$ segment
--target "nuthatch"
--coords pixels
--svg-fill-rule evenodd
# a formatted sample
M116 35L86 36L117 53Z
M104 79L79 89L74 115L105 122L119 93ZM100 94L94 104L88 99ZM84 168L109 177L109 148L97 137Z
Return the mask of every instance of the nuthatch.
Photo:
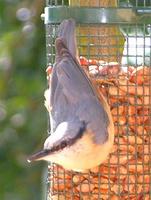
M78 55L75 32L75 24L74 20L70 19L62 22L58 29L58 34L55 42L56 52L56 57L49 82L49 88L45 93L46 100L45 104L48 110L50 116L51 132L52 133L45 141L43 150L34 154L28 158L29 162L36 160L44 160L53 162L58 164L69 170L82 171L92 168L102 163L107 158L113 144L114 136L114 127L109 106L103 95L95 88L80 65Z

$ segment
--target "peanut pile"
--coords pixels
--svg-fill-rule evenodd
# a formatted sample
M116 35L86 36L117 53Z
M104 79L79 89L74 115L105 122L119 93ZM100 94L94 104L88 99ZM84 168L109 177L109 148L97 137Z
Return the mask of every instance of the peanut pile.
M50 174L48 180L50 183L50 193L49 199L56 200L136 200L151 200L151 129L151 68L146 66L142 66L135 68L131 66L127 67L127 71L123 72L117 63L106 63L102 61L92 60L88 60L82 56L80 59L82 67L89 72L90 78L95 79L97 85L98 85L100 92L102 92L107 99L110 106L115 126L115 137L113 149L108 158L103 164L84 173L79 173L65 170L60 166L53 164L49 166L49 170Z

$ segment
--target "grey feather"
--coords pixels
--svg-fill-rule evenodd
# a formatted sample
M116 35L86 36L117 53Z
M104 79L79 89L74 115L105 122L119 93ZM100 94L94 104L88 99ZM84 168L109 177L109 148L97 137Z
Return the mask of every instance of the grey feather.
M75 30L75 21L71 19L67 19L69 20L64 20L60 25L58 29L58 32L57 37L61 39L63 39L64 43L68 49L72 56L78 58L78 53L76 41Z
M58 79L56 71L56 67L53 67L52 72L51 81L50 82L50 86L48 86L52 88L51 89L50 94L51 92L50 97L50 102L51 100L50 105L53 106L55 93L56 93L56 88L58 84Z
M77 53L76 55L77 49L75 35L75 23L71 20L66 20L60 25L59 30L58 37L56 41L56 50L57 54L52 76L51 85L52 89L51 94L52 110L51 114L53 131L57 131L58 125L64 122L69 122L69 127L76 125L75 130L72 127L70 131L67 131L63 137L73 137L73 135L78 133L78 129L80 129L81 122L85 122L88 128L94 132L94 142L99 143L103 143L107 140L108 136L107 129L109 121L108 116L100 102L92 85L85 73L80 66L78 60L76 59Z

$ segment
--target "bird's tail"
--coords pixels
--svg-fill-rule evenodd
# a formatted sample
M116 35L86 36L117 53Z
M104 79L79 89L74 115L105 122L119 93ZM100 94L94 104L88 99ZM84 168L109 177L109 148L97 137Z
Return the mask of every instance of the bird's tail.
M64 20L60 25L58 28L57 38L62 40L69 51L73 57L78 59L79 60L78 54L77 43L76 39L75 26L75 21L72 19L67 19L69 20Z

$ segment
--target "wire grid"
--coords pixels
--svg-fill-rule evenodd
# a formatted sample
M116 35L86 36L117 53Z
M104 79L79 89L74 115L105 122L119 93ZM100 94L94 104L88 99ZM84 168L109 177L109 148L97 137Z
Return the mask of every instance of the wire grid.
M103 85L107 92L106 93L106 98L107 98L111 108L115 127L115 138L113 150L107 160L100 166L85 173L78 173L71 171L66 171L61 167L53 163L49 164L48 168L47 193L48 191L47 200L70 200L114 200L118 199L129 200L133 199L138 200L151 200L151 108L151 41L151 24L136 24L132 25L126 24L115 25L123 34L125 38L125 45L123 51L119 50L124 45L120 43L120 37L122 40L122 35L118 32L115 33L111 31L113 25L99 25L106 30L106 34L101 35L99 27L95 26L95 32L97 29L97 33L91 32L95 25L87 25L86 29L90 30L81 35L77 30L77 37L79 52L80 55L85 57L88 59L95 59L101 61L103 67L106 67L108 62L114 61L126 74L123 81L123 74L117 73L112 76L109 71L106 75L105 79L115 79L116 84L109 86ZM47 62L48 66L53 64L55 56L54 43L56 37L57 25L46 25L46 34ZM150 6L151 2L148 0L132 0L122 1L118 0L118 6L130 6L130 5L143 7ZM49 0L46 5L66 5L68 1L55 1ZM132 79L130 72L133 68L135 72L133 78L133 84L129 81L124 81ZM87 39L89 43L83 44L82 41ZM102 41L108 41L108 43L101 44ZM114 43L111 42L114 37ZM95 41L95 45L91 44Z
M80 3L90 6L100 6L102 3L104 4L106 4L106 2L107 2L108 6L109 4L111 8L112 6L116 1L117 3L117 7L130 7L132 6L137 7L141 6L139 7L147 7L151 6L151 1L149 0L115 0L117 1L109 0L107 1L103 3L104 2L101 0L96 1L90 0L77 0L76 3L76 5L80 6L82 4ZM68 5L70 1L71 2L73 1L71 0L46 0L46 5L48 6L67 5Z

